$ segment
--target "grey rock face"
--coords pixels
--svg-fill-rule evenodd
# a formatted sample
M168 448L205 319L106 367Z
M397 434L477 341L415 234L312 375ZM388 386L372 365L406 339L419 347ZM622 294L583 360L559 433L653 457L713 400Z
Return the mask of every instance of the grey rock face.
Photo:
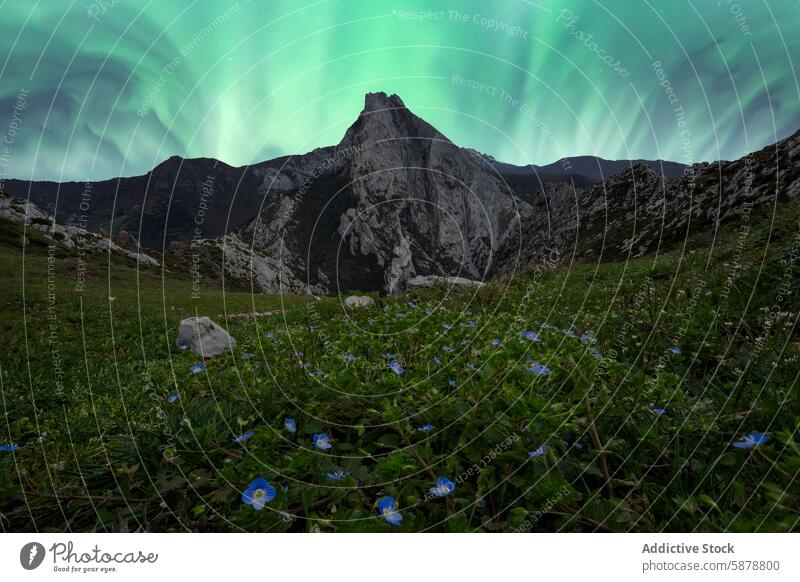
M189 317L180 322L178 339L176 341L177 346L189 346L195 355L203 358L215 356L220 354L236 345L236 340L223 329L208 317Z
M492 274L506 274L533 268L564 267L576 262L619 261L670 248L683 243L689 236L700 233L712 233L719 222L731 220L760 206L789 200L800 194L800 131L789 138L735 161L697 164L687 167L681 177L670 180L644 165L637 165L590 189L577 189L566 184L547 184L534 205L534 210L524 222L522 239L510 242L499 256Z
M288 159L283 169L264 173L265 206L259 217L242 231L241 238L260 254L275 258L282 255L288 272L315 292L332 293L352 289L402 292L410 279L418 275L454 275L461 273L479 280L491 269L494 254L519 231L521 217L528 217L531 207L514 196L495 169L483 157L459 147L407 109L399 97L376 93L367 95L364 109L337 147L320 149L300 157Z

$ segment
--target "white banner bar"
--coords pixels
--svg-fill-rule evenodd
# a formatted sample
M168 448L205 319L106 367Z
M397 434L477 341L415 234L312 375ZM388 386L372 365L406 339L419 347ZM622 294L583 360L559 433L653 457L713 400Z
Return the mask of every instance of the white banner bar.
M221 580L227 582L258 580L388 581L417 579L474 580L582 579L623 581L630 580L800 580L800 536L794 534L385 534L5 534L0 537L0 580L102 579L119 581L152 579L167 580Z

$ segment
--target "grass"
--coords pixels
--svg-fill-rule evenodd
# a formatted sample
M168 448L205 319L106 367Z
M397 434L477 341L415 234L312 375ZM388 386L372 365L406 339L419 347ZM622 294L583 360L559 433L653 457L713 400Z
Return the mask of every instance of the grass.
M0 237L4 340L0 356L4 422L0 441L24 445L23 450L0 452L0 523L3 531L792 531L798 530L798 352L796 291L800 279L798 211L791 208L777 216L752 216L746 235L738 222L725 227L712 250L707 234L687 242L686 249L621 264L581 265L556 272L536 270L494 283L473 294L434 289L397 298L377 297L373 308L345 313L338 298L270 297L203 287L194 298L191 284L154 269L138 271L132 262L109 265L101 256L89 262L83 291L76 292L77 262L65 252L49 265L44 241L31 240L23 262L14 232ZM197 358L174 345L179 320L194 314L210 315L239 341L233 353L208 359L206 373L189 373ZM263 512L242 503L240 495L252 480L263 475L277 490ZM377 499L394 496L404 520L392 527L377 516ZM766 445L737 450L731 444L753 430L770 434ZM441 499L428 493L439 475L453 480L456 490ZM332 449L315 449L312 434L328 433ZM276 313L259 319L224 317L252 311ZM535 360L551 371L541 377L527 370ZM336 482L325 476L336 467L351 472ZM297 419L296 434L282 428L287 417ZM389 367L391 353L405 372L396 375ZM522 331L537 331L540 341L524 339ZM249 431L254 435L238 444L234 438ZM176 389L181 397L171 405L166 400Z

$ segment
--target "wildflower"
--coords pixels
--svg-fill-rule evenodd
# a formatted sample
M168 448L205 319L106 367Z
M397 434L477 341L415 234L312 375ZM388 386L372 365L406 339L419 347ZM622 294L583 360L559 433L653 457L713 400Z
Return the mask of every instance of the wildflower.
M264 508L265 504L275 498L276 494L275 488L271 486L267 480L261 477L253 480L242 494L242 503L253 506L256 511L260 511Z
M325 475L328 479L335 481L341 480L352 473L351 471L347 470L347 471L340 469L335 469L331 472L326 472Z
M450 378L448 381L448 383L451 387L455 388L457 385L456 381L454 378Z
M471 362L467 362L466 367L471 370L475 369L475 367L473 363Z
M325 372L319 369L316 370L316 371L309 373L309 376L312 377L320 377L325 375Z
M200 362L190 367L189 369L192 374L197 374L206 371L206 367L204 363Z
M666 410L663 408L648 408L648 411L652 414L658 415L662 415L666 413Z
M670 350L671 352L676 355L681 355L682 353L682 351L680 347L676 345L675 345L670 348Z
M549 375L552 371L546 366L538 362L534 362L528 369L531 373L541 376Z
M501 344L501 340L498 338L494 338L491 343L492 343L493 346L498 346Z
M441 327L447 330L451 330L453 326L449 324L445 323L443 323L442 322Z
M394 360L390 362L389 367L394 373L398 375L402 375L403 374L405 370L400 365L398 362Z
M419 432L428 432L434 430L434 426L431 424L426 424L421 426L416 429Z
M444 345L443 348L442 348L445 353L448 353L452 351L452 347L451 349L449 345Z
M255 355L251 353L247 352L247 353L242 354L242 358L245 359L249 359L255 357Z
M419 308L419 306L413 301L409 301L408 303L408 307L414 310L420 309Z
M287 431L291 433L295 433L297 429L296 424L296 420L292 418L286 418L284 421L284 427Z
M476 501L476 506L481 509L486 507L487 506L487 502L486 501L485 496L480 496Z
M762 433L755 432L744 436L742 440L733 443L733 447L743 449L749 449L766 443L771 438L767 435Z
M536 342L540 341L540 338L538 333L530 331L524 331L521 335L527 340Z
M330 439L328 435L324 433L314 434L312 438L314 444L318 449L323 450L327 450L331 448Z
M294 355L299 358L302 358L304 354L303 353L302 351L294 351Z
M467 339L465 339L461 341L462 345L467 345L471 343L471 340Z
M349 362L353 362L357 360L358 358L354 355L349 353L344 356L343 357L344 360Z
M392 353L382 353L382 355L385 359L394 360L397 358L396 354Z
M13 444L11 445L0 445L0 451L16 451L21 449L25 447L22 446Z
M544 455L549 448L549 445L545 444L539 447L533 451L531 451L527 454L532 458L536 458Z
M275 338L274 334L271 332L267 332L265 335L265 337L271 340L274 340Z
M597 350L593 348L590 350L591 356L597 359L602 359L603 357L602 353L601 353Z
M436 355L433 356L433 361L438 365L442 364L441 363L441 359Z
M592 337L585 333L580 336L580 340L584 342L592 343L592 344L597 342L597 339Z
M392 525L400 525L400 523L403 519L403 517L397 510L397 504L394 498L390 496L386 496L378 500L377 508L381 516L388 523Z
M250 438L254 435L254 431L250 431L238 436L233 439L235 443L241 443Z
M436 486L429 489L430 494L437 497L442 497L447 495L452 492L455 488L455 484L446 477L440 477L436 479Z
M172 404L178 400L179 398L179 392L175 391L167 397L167 400L168 404Z

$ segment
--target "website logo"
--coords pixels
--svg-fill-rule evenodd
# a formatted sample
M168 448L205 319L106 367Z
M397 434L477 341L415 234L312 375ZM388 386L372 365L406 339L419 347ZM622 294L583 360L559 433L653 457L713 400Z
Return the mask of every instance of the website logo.
M23 568L27 570L33 570L40 566L44 559L46 552L44 547L42 544L35 542L30 542L23 546L20 552L20 562Z

